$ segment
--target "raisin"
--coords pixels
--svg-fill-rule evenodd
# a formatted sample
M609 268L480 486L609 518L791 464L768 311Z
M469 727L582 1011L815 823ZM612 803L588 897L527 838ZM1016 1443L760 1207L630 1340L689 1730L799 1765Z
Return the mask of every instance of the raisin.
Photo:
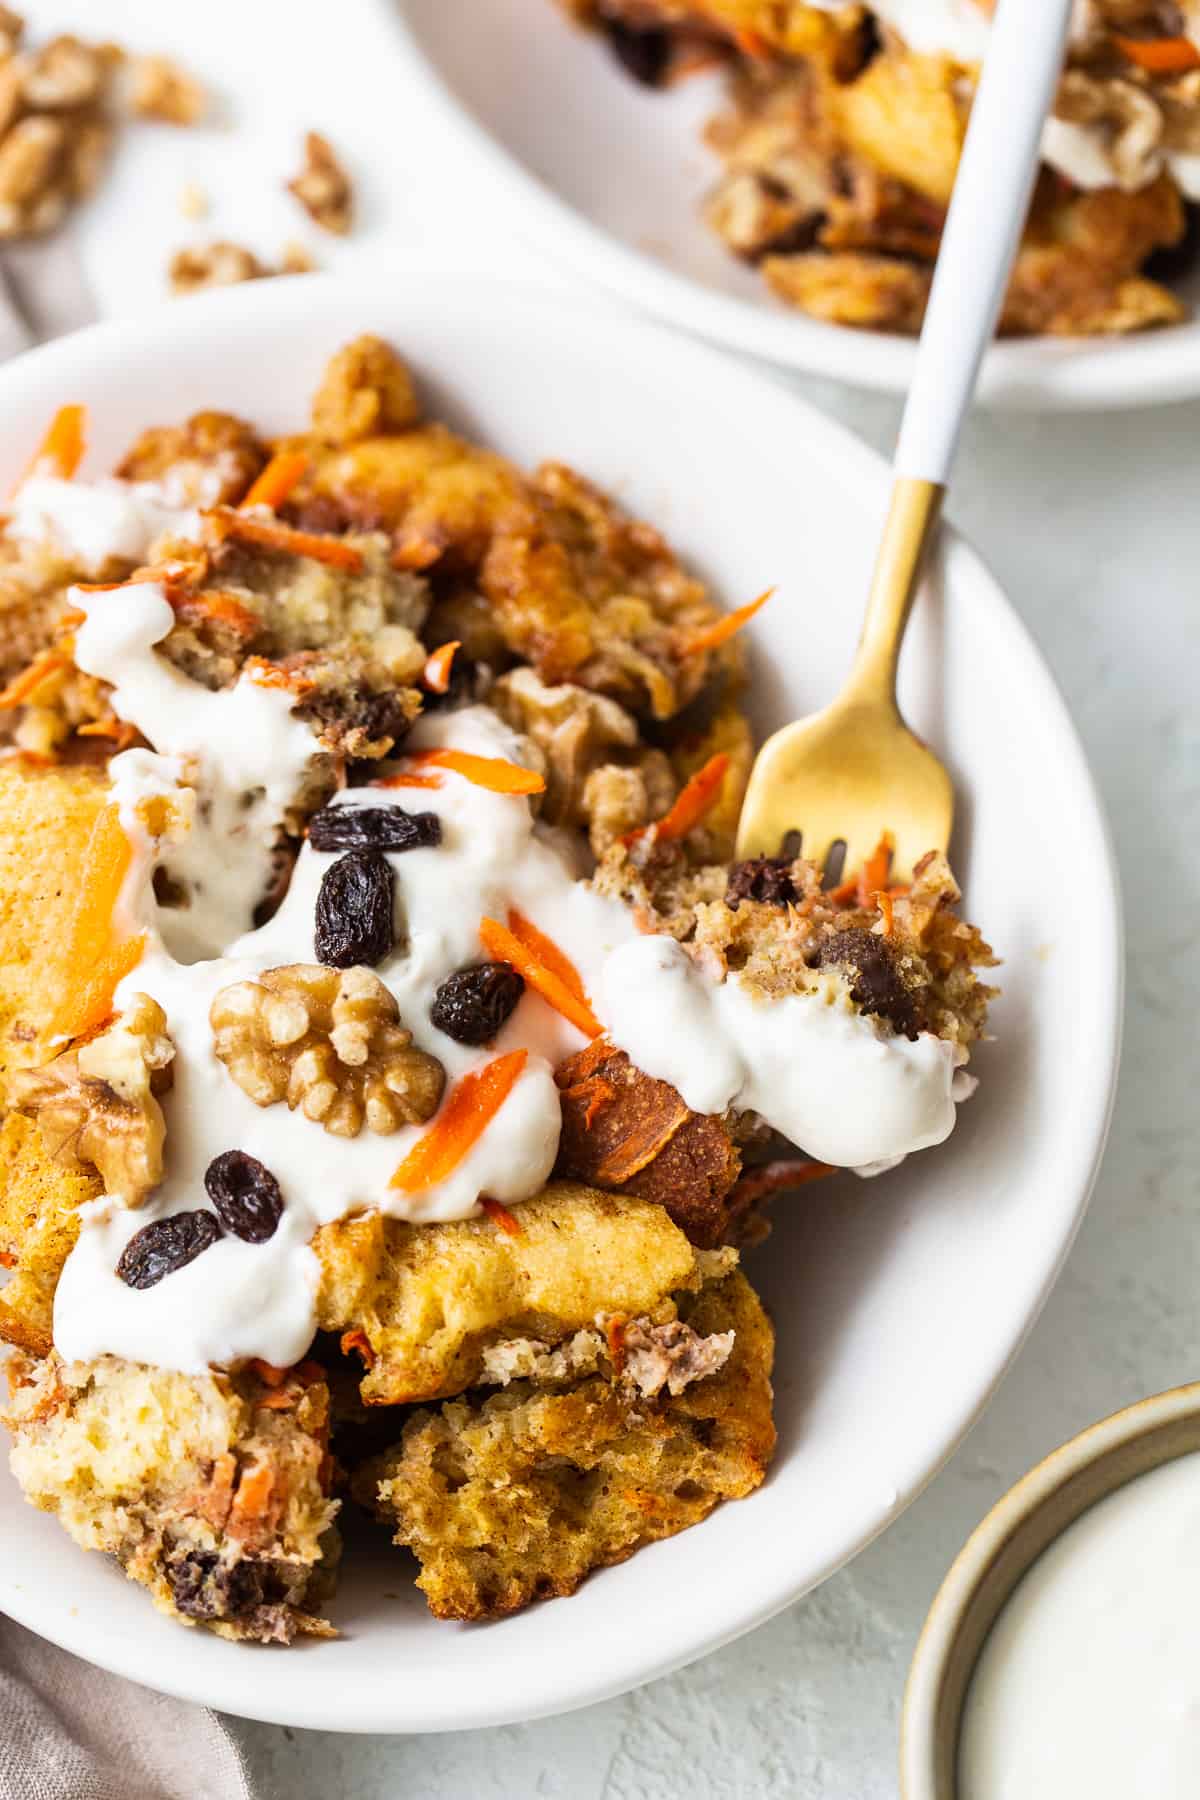
M430 1021L449 1037L464 1045L476 1046L488 1043L498 1034L517 1006L526 986L523 977L504 963L488 962L466 967L455 972L439 986L430 1010Z
M919 1029L917 1009L913 996L904 985L891 954L881 938L862 927L853 927L827 935L817 946L817 965L821 967L841 967L850 977L850 997L862 1010L886 1018L899 1034L915 1039Z
M368 848L386 852L401 852L418 848L439 846L442 835L441 819L435 814L426 812L411 814L398 806L375 808L344 806L327 806L313 816L309 823L309 841L319 852Z
M340 969L358 965L376 966L390 954L394 943L394 906L393 873L384 856L376 849L357 849L342 856L325 873L317 896L315 924L315 951L318 962Z
M222 1564L216 1552L195 1550L173 1559L169 1566L172 1595L177 1610L186 1617L207 1620L241 1617L262 1603L264 1596L264 1569L250 1561L240 1561L231 1565Z
M243 1151L231 1150L219 1155L210 1162L204 1177L205 1187L221 1224L228 1232L249 1243L264 1243L273 1235L281 1219L284 1203L278 1180L261 1162Z
M649 87L660 87L665 81L671 59L671 36L667 30L659 27L634 27L614 19L604 25L613 51L621 66L640 84Z
M173 1272L188 1264L218 1240L222 1233L217 1219L208 1211L187 1211L149 1223L130 1238L117 1262L116 1273L123 1282L136 1289L148 1289Z
M800 896L791 877L792 859L785 857L761 857L737 863L730 869L725 895L725 904L736 911L741 900L746 899L765 904L779 906L798 903Z

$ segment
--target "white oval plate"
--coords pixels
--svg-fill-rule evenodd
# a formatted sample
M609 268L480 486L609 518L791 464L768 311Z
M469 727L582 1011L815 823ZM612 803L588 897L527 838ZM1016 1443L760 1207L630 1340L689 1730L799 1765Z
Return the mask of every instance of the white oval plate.
M700 203L718 173L718 163L700 141L700 129L721 103L720 75L695 77L666 93L646 91L623 74L600 36L573 28L551 0L399 0L399 44L411 93L427 104L431 123L445 133L487 197L529 240L596 282L677 325L783 365L865 387L903 393L911 380L915 345L910 338L825 324L783 306L770 295L756 272L728 253L700 219ZM1200 394L1200 322L1199 318L1166 330L1110 339L1010 339L988 352L978 398L992 407L1063 410L1135 407ZM1190 301L1200 307L1200 275L1183 285Z
M388 1549L349 1560L333 1613L345 1637L283 1653L232 1644L164 1620L111 1563L73 1548L52 1519L25 1506L6 1471L0 1478L0 1608L68 1649L150 1685L253 1718L328 1729L411 1732L498 1724L593 1702L661 1674L751 1628L831 1573L893 1519L947 1457L990 1395L1049 1291L1082 1214L1105 1134L1120 1029L1120 929L1116 882L1098 801L1066 710L1031 640L975 555L951 532L940 571L915 616L905 656L906 701L915 724L949 759L962 793L956 856L971 906L1006 960L994 1042L976 1059L982 1085L948 1144L871 1183L839 1177L782 1209L768 1249L750 1262L778 1324L778 1458L762 1491L585 1584L579 1594L484 1628L438 1624L425 1612L408 1559ZM887 489L880 459L769 379L660 328L469 274L438 275L411 264L368 283L323 276L257 284L97 327L0 370L0 491L7 491L54 406L71 399L92 409L91 468L103 470L141 427L211 406L241 411L271 430L296 428L328 352L364 328L384 333L413 357L434 406L524 462L569 459L663 527L729 603L779 584L752 631L758 723L766 729L825 701L847 666Z

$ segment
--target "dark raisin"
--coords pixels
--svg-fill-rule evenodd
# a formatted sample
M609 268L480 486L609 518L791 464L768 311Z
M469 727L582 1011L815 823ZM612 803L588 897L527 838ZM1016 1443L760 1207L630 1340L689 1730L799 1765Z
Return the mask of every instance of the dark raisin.
M188 1264L219 1239L222 1229L213 1214L206 1211L189 1211L151 1222L133 1235L126 1245L116 1267L117 1277L135 1289L149 1289L166 1276Z
M249 1612L262 1603L264 1596L264 1569L251 1561L240 1561L231 1565L223 1564L216 1552L195 1550L176 1558L169 1564L169 1576L174 1603L178 1611L187 1617L205 1620L236 1618Z
M358 849L341 856L325 873L317 897L315 923L315 951L318 962L341 969L357 965L375 966L389 956L394 944L394 898L392 869L386 858L375 849Z
M430 1010L430 1019L437 1028L460 1044L475 1046L488 1043L498 1034L517 1006L526 986L523 977L504 963L486 962L458 970L439 986Z
M423 847L435 847L440 844L442 835L441 819L435 814L426 812L411 814L398 806L375 808L347 806L327 806L313 816L309 823L309 841L319 852L369 848L385 852L400 852Z
M273 1235L281 1219L284 1203L278 1180L261 1162L243 1151L231 1150L219 1155L210 1162L204 1177L205 1186L221 1224L229 1232L248 1243L263 1243Z
M774 858L762 857L736 863L730 870L725 895L725 904L736 911L741 900L746 899L765 904L779 906L798 903L800 896L791 877L792 859L786 856Z
M664 83L670 66L672 46L670 32L660 27L639 28L614 20L606 23L605 29L615 56L627 73L642 86L659 87Z
M862 927L851 927L820 939L817 949L817 965L821 967L841 967L849 976L851 998L862 1010L889 1019L897 1032L914 1039L919 1029L917 1008L913 996L903 983L893 957L881 938Z

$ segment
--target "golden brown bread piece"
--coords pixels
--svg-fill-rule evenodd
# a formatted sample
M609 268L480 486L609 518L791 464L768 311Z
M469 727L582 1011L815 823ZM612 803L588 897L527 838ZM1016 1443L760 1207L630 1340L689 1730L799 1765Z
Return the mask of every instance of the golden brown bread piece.
M60 964L65 926L81 893L89 835L107 799L107 781L95 769L61 766L43 768L21 757L0 761L0 1101L4 1099L5 1078L12 1069L39 1065L52 1054L50 1035L58 999L53 972Z
M54 1354L43 1362L14 1358L12 1402L5 1420L15 1439L10 1465L28 1500L55 1515L77 1544L114 1555L131 1578L147 1587L160 1610L228 1637L287 1643L297 1635L333 1636L332 1628L313 1612L337 1546L331 1526L339 1504L328 1497L328 1389L315 1363L268 1382L251 1368L234 1375L190 1376L106 1357L90 1364L67 1364Z
M515 1210L519 1231L511 1236L485 1217L438 1225L413 1225L371 1213L322 1227L312 1244L322 1267L317 1300L318 1325L329 1332L354 1332L368 1363L360 1391L370 1404L398 1404L458 1393L480 1377L485 1349L501 1339L525 1334L556 1341L593 1322L600 1311L672 1317L671 1294L700 1286L707 1265L661 1208L640 1199L604 1194L576 1184L556 1183Z
M748 1281L737 1271L680 1302L681 1313L698 1334L735 1332L732 1353L720 1371L672 1396L649 1400L602 1373L556 1392L520 1381L486 1398L473 1396L414 1414L397 1447L364 1466L355 1480L355 1494L395 1528L395 1541L414 1550L422 1566L418 1584L438 1617L476 1620L509 1614L536 1599L571 1594L591 1570L624 1560L648 1543L674 1534L706 1517L720 1500L744 1497L761 1483L775 1444L770 1377L773 1349L772 1329Z
M606 1039L598 1039L555 1070L562 1104L562 1132L555 1172L561 1177L636 1196L659 1205L694 1244L708 1248L723 1242L730 1220L726 1200L737 1181L742 1163L727 1120L720 1116L693 1114L673 1086L646 1076Z
M0 1267L13 1271L0 1290L0 1339L43 1357L51 1350L54 1294L61 1270L78 1234L77 1206L100 1194L99 1178L67 1168L49 1158L34 1120L12 1113L0 1124Z

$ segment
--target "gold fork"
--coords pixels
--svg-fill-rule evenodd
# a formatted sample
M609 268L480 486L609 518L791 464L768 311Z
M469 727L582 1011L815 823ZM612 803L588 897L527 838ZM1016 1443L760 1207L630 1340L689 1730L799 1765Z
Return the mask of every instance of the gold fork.
M844 872L860 869L888 832L893 842L890 881L906 882L923 853L948 847L954 811L952 780L934 753L904 724L895 695L900 648L984 350L995 326L1036 174L1041 132L1060 70L1072 0L1000 0L967 134L897 445L891 501L872 579L861 640L845 688L829 708L774 733L756 757L739 823L738 858L779 854L790 834L799 833L804 856L824 868L836 843L845 842Z

